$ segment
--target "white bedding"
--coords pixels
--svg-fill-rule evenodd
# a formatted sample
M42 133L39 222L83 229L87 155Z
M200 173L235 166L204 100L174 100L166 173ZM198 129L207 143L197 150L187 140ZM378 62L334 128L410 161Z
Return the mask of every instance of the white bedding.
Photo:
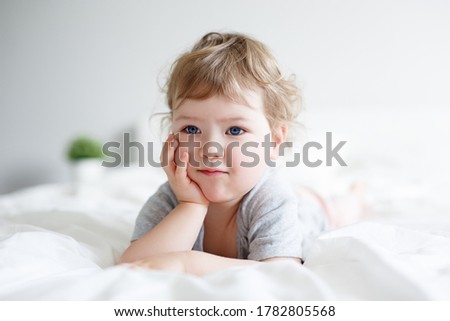
M421 207L414 213L405 213L398 203L384 201L380 192L375 203L379 205L378 213L359 223L324 234L314 244L304 266L300 266L286 262L276 262L255 266L230 269L200 277L151 270L133 270L113 265L115 261L128 244L135 217L142 204L164 179L163 170L134 168L111 171L100 183L78 186L75 194L70 185L43 185L0 197L0 300L127 300L140 299L163 300L419 300L450 299L450 213L420 213Z

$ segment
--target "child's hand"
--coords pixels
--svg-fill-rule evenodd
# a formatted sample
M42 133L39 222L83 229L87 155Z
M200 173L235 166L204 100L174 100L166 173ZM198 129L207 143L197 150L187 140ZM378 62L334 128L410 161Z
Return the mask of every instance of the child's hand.
M163 147L161 155L161 162L168 178L169 183L179 202L183 202L194 203L208 206L209 202L204 195L197 183L190 178L187 173L187 166L189 166L189 152L183 151L180 155L180 167L175 162L175 157L178 147L178 139L177 141L172 133L171 133Z
M145 268L155 270L160 270L171 271L175 272L184 273L186 269L186 263L188 256L189 252L173 252L169 253L164 253L148 257L131 263L126 263L122 265L133 269L138 268Z

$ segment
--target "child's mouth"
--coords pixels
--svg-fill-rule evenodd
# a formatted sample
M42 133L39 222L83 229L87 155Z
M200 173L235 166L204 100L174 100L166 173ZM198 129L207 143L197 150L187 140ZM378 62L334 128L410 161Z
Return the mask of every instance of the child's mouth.
M223 171L217 170L200 170L198 171L205 175L210 176L217 176L226 174L228 173Z

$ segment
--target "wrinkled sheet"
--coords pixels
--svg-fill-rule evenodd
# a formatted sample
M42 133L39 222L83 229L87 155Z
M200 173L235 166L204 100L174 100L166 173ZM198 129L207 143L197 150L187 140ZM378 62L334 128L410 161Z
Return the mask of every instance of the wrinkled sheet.
M0 197L0 300L423 300L450 299L450 215L417 212L406 215L392 206L393 215L387 215L390 207L384 206L383 213L368 218L358 223L326 233L315 241L303 266L288 262L275 262L252 266L233 268L199 277L168 272L130 269L113 264L128 244L137 212L146 199L164 179L164 175L154 174L145 179L139 174L134 174L134 184L123 184L123 177L103 181L101 185L72 186L68 185L42 185Z

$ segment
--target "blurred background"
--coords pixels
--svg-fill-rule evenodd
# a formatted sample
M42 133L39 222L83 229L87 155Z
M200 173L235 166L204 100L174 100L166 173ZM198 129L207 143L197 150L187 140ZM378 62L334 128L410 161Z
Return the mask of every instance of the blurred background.
M153 112L165 111L165 100L161 90L171 63L180 53L189 49L196 40L208 31L235 31L249 34L264 42L273 52L286 74L295 74L304 95L305 110L301 120L305 126L304 139L316 139L324 144L326 130L333 132L333 139L348 141L342 151L348 167L325 169L356 173L372 173L372 177L388 179L387 168L412 182L420 180L433 182L428 191L441 190L448 182L450 99L450 2L444 0L374 1L342 0L285 0L209 1L205 0L127 1L110 0L80 1L58 0L0 0L0 194L43 183L64 182L70 179L70 167L66 155L69 142L80 134L94 137L102 143L113 140L121 141L124 132L131 132L131 138L141 141L157 140L157 126L149 130L148 118Z

